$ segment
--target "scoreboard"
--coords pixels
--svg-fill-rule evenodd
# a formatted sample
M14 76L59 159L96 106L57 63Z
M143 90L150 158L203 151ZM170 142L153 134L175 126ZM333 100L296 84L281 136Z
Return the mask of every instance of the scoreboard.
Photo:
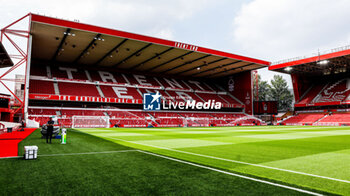
M255 101L254 104L254 114L258 115L267 114L275 114L275 116L278 112L278 102L276 101Z

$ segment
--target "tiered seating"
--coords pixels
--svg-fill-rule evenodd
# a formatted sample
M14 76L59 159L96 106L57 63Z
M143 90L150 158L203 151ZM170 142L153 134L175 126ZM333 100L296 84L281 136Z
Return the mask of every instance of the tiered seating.
M47 77L48 76L47 72L46 67L42 66L44 67L38 68L34 66L34 68L33 66L30 70L30 75L39 76Z
M125 111L107 111L107 114L112 118L143 118L147 115L145 113L141 112L137 112L131 111L133 112Z
M156 121L157 124L154 126L163 127L178 127L183 126L184 120L181 118L160 118L156 119Z
M325 116L325 114L321 113L310 113L312 114L306 113L301 113L294 116L284 121L283 120L283 124L289 125L294 124L303 124L307 123L309 124L314 123L318 120Z
M176 112L146 112L149 114L153 117L156 118L160 118L165 117L170 118L168 117L175 118L182 117Z
M322 81L315 84L312 87L307 94L295 105L302 104L311 104L324 103L341 102L345 100L350 94L350 80L349 78L345 78L335 81L331 81L330 83L326 84Z
M224 100L216 94L204 93L198 93L199 96L206 101L213 100L215 100L217 102L221 102L223 104L228 104L228 102Z
M29 119L37 121L41 125L48 123L49 117L56 116L56 110L52 109L37 109L29 108L28 111L29 115L28 117Z
M188 118L192 117L199 118L214 118L214 116L209 113L196 113L198 112L194 113L188 112L189 113L182 112L178 114L180 114L180 115L185 117Z
M153 118L154 116L155 124L153 125L160 127L176 127L180 125L183 125L183 118L175 112L148 112Z
M131 85L140 85L145 86L160 87L160 85L153 77L149 77L141 75L137 75L131 74L133 75L128 74L126 75L124 76L126 76L128 80ZM141 82L141 84L139 81L138 83L137 77Z
M31 114L36 115L56 115L56 110L52 109L37 109L31 108L29 110L28 108L28 112Z
M171 79L167 78L168 79L162 78L157 78L160 83L161 83L164 88L181 89L186 90L190 90L190 88L184 83L180 80L175 79Z
M240 118L246 116L245 114L240 114L224 113L212 113L212 115L220 119L235 119Z
M103 112L104 111L92 110L69 110L63 109L65 110L61 110L61 115L69 117L74 116L105 116Z
M85 70L76 69L76 71L74 70L69 71L70 74L71 72L72 77L71 79L68 75L68 73L63 67L63 69L58 67L52 66L51 67L51 71L52 77L58 78L62 78L78 80L88 80L88 79L84 71Z
M40 126L44 125L45 124L49 121L49 117L41 116L28 116L28 118L37 122L39 122Z
M187 97L184 93L181 97L178 93L175 92L177 91L172 91L168 90L167 92L172 98L173 99L177 102L184 102L188 99L189 100L191 100L194 99L190 96L189 96L187 92L184 92L188 95Z
M72 119L70 118L60 118L59 120L59 124L63 127L72 127Z
M120 119L110 119L111 124L114 125L121 127L146 127L147 125L147 123L145 119L122 119L118 118Z
M187 81L186 84L191 87L191 89L199 91L213 91L213 89L209 88L208 87L208 86L203 83L198 82L194 81L195 82Z
M226 126L228 123L228 121L221 119L210 119L210 124L217 126Z
M141 104L142 95L147 92L160 92L163 100L181 102L183 102L189 99L199 102L214 100L222 103L224 107L237 107L238 101L226 95L221 95L223 90L212 84L207 84L201 81L197 81L167 78L163 77L155 77L113 72L93 70L76 69L54 66L50 66L47 70L45 66L38 67L34 63L31 70L30 93L46 94L53 95L57 94L59 96L50 96L49 99L53 101L70 101L73 105L75 101L98 102L109 102L113 105L128 103L131 104ZM33 118L37 118L41 122L46 122L48 117L54 115L58 116L60 123L66 126L72 126L72 116L109 116L112 125L116 124L119 126L145 126L150 123L156 126L178 126L188 119L196 119L189 123L197 124L208 126L209 122L213 124L222 125L229 124L228 120L232 120L236 119L241 115L226 114L218 114L207 112L155 112L133 111L111 111L114 109L106 109L96 110L83 108L78 110L71 109L41 110L36 108L29 111ZM130 108L130 110L140 109L141 105L125 105L119 108ZM75 97L68 97L62 95L78 96L76 100ZM121 98L119 99L105 99L107 98ZM87 104L87 108L93 105ZM234 106L228 104L237 104Z
M186 94L187 94L194 100L199 101L197 102L202 102L203 100L198 96L199 95L192 92L186 92Z
M141 112L135 111L107 111L107 112L110 117L110 121L112 125L115 125L125 127L143 127L147 125L145 117L148 116L146 113L139 111Z
M334 83L334 82L329 84L320 94L320 96L314 101L317 102L335 102L342 101L346 98L347 98L350 92L350 85L348 80L350 80L346 78L338 81Z
M177 102L184 102L177 90L185 91L184 96L188 95L188 97L197 101L212 100L223 103L225 107L233 107L226 104L239 104L235 100L229 97L223 99L212 91L214 90L220 90L212 85L210 86L203 82L188 80L187 82L180 79L164 78L159 77L156 79L153 77L139 75L115 73L115 72L85 70L81 69L74 69L62 67L52 66L50 68L52 77L57 79L60 95L67 95L86 96L101 97L96 86L96 83L90 83L96 81L100 82L98 85L105 97L135 99L142 99L142 97L136 88L143 93L150 91L155 91L155 88L158 88L162 95L168 97L170 96L175 98ZM54 87L52 81L33 80L30 85L30 93L54 94ZM33 75L45 76L49 75L43 71L43 67L37 67L34 65L31 72ZM126 88L126 90L122 89L119 97L113 88ZM127 86L119 86L124 84L137 85L133 87ZM112 84L118 84L118 86L114 86L106 85L105 82ZM209 91L213 92L212 94L206 93L200 93L205 91ZM159 88L162 87L166 88L167 93ZM197 93L189 92L195 90ZM45 85L45 89L41 87ZM91 81L88 81L90 76Z
M350 113L335 113L333 114L332 114L324 118L320 121L318 122L325 123L335 123L350 124Z
M30 93L41 94L55 94L53 83L54 82L48 81L30 80L29 91Z
M321 84L313 86L310 90L298 103L301 104L306 104L311 103L311 102L319 93L324 87L324 84Z
M123 87L121 88L126 88L126 90L121 90L120 93L121 96L118 96L113 89L112 86L100 85L100 89L101 89L105 97L120 98L127 98L138 99L142 99L142 97L139 92L138 92L136 88L128 87Z
M109 110L99 109L101 110L81 109L51 109L29 108L29 118L38 121L41 125L46 124L50 116L57 116L59 120L59 125L66 127L72 127L72 116L103 116L107 113L110 118L111 125L116 125L126 127L144 127L150 124L161 127L174 127L183 126L185 122L188 126L209 126L209 124L216 126L230 126L237 125L233 121L242 117L246 116L245 114L225 113L196 112L151 112L143 111Z
M59 82L58 84L59 88L59 91L61 95L68 95L83 96L87 96L100 97L100 96L95 85L90 84L74 83L75 84L63 82Z
M225 100L230 104L242 105L240 104L242 103L240 103L236 100L230 96L228 95L220 95L220 97L221 97Z
M88 71L92 80L92 81L107 82L113 83L126 84L128 83L120 73L116 73L108 72L113 78L113 79L107 79L104 81L101 77L99 73L100 72L94 71ZM114 81L112 80L114 79Z

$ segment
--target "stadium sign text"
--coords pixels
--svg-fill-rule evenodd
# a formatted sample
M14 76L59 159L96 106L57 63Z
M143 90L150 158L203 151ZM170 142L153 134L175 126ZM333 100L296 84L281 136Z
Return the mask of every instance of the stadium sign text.
M215 100L209 100L205 102L199 102L195 100L187 100L183 102L176 102L169 100L168 103L164 100L161 103L161 96L158 91L157 93L147 93L143 94L143 110L147 110L152 111L157 110L161 110L161 105L162 103L162 108L166 110L191 109L201 110L204 109L221 109L223 103L219 102L215 102Z
M169 101L169 103L167 106L164 100L163 103L163 109L168 109L172 110L181 109L195 109L199 110L206 109L221 109L222 104L220 103L222 102L215 102L215 100L210 100L206 102L198 102L195 100L188 100L185 102L175 102Z

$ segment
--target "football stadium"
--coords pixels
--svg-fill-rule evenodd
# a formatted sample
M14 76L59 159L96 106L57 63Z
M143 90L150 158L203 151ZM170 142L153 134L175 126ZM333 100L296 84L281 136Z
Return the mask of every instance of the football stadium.
M0 82L11 94L0 94L1 117L0 128L0 194L8 195L171 195L350 195L350 65L350 46L342 47L314 56L289 59L273 63L263 60L183 43L73 21L30 13L1 29L0 52L0 67L7 70L0 78ZM290 75L292 79L294 98L294 109L278 116L278 101L260 101L255 98L257 70L262 68ZM3 78L21 66L25 66L25 74L11 80ZM15 29L16 23L28 21L28 30ZM6 46L10 45L17 50L18 55L10 55ZM16 82L15 91L9 88L4 81ZM17 42L18 38L25 39L27 44L24 49Z

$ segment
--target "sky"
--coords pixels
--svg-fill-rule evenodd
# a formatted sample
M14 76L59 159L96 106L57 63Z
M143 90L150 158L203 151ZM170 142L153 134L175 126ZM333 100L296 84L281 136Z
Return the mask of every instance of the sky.
M234 0L174 0L170 1L158 0L101 0L97 1L87 0L66 0L54 1L33 0L29 1L21 0L12 1L6 0L0 0L1 9L0 16L0 29L30 12L50 16L72 20L77 19L81 22L130 32L158 37L205 47L273 62L294 57L316 54L319 52L350 44L350 26L348 22L350 15L350 0ZM269 71L265 68L259 70L263 80L270 80L277 72ZM23 66L6 78L10 78L19 73L24 73ZM291 80L289 75L283 75L291 89ZM6 89L0 86L0 92L6 93ZM14 52L13 48L7 48L10 53ZM25 44L24 40L18 39L21 44ZM4 73L5 69L0 69L0 73ZM18 26L25 27L25 24L19 24ZM9 87L13 85L8 83Z

